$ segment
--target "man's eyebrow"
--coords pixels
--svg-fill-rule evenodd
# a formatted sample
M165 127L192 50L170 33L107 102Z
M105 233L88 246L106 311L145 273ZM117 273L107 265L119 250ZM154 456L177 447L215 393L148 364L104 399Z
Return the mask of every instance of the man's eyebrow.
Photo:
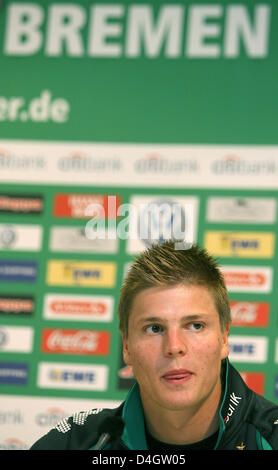
M138 320L138 323L151 322L158 322L165 321L160 317L156 316L152 316L150 317L144 317Z
M151 322L166 322L168 321L167 317L153 316L147 316L138 320L138 323ZM198 313L196 314L186 315L182 316L180 320L183 321L190 321L199 320L202 318L210 316L209 314L205 313Z

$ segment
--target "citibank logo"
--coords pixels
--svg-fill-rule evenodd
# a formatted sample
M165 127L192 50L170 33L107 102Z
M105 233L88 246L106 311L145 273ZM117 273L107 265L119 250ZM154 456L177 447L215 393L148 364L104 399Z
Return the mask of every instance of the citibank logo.
M52 408L48 409L44 412L38 413L35 418L35 423L42 427L55 427L60 421L68 416L64 411L59 408Z
M178 174L183 173L188 174L197 173L199 170L199 163L196 159L176 158L170 158L164 157L157 153L152 153L143 158L137 159L134 163L134 167L136 172L142 174Z
M267 175L272 174L278 172L278 162L272 159L266 160L254 159L250 160L244 159L236 155L229 155L222 157L222 159L215 160L211 165L211 169L213 173L220 175L246 175L250 176Z

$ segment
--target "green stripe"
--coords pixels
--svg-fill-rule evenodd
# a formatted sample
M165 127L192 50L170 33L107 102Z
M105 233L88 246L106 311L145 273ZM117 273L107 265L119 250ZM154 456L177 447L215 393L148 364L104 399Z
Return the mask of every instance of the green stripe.
M224 420L222 416L222 409L224 405L226 398L227 393L228 373L229 366L227 357L226 359L226 367L225 386L225 390L221 406L219 410L219 415L220 425L218 437L214 450L216 450L219 444L225 429L225 425Z
M258 430L256 430L256 438L259 451L260 450L273 450L272 446L270 445L266 439L262 436Z
M148 450L145 434L145 428L144 415L140 396L139 387L138 383L136 382L129 393L126 400L123 410L123 419L125 422L125 426L123 435L122 440L127 447L132 450Z

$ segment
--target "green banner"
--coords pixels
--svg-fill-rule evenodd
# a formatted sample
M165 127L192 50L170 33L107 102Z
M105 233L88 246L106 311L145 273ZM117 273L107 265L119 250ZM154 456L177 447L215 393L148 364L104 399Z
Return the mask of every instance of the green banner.
M47 0L23 2L4 1L0 11L0 112L1 136L5 138L97 141L102 142L135 142L271 144L277 144L276 120L277 112L277 39L278 7L276 1L213 2L209 1L157 2L72 2Z

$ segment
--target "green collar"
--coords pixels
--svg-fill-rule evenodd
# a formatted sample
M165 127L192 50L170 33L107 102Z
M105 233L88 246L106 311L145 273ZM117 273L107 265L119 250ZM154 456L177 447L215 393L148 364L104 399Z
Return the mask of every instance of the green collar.
M131 389L126 399L123 410L123 419L125 422L125 426L122 438L123 443L131 450L146 450L148 449L146 441L145 432L144 415L140 395L139 386L137 382L136 382Z

